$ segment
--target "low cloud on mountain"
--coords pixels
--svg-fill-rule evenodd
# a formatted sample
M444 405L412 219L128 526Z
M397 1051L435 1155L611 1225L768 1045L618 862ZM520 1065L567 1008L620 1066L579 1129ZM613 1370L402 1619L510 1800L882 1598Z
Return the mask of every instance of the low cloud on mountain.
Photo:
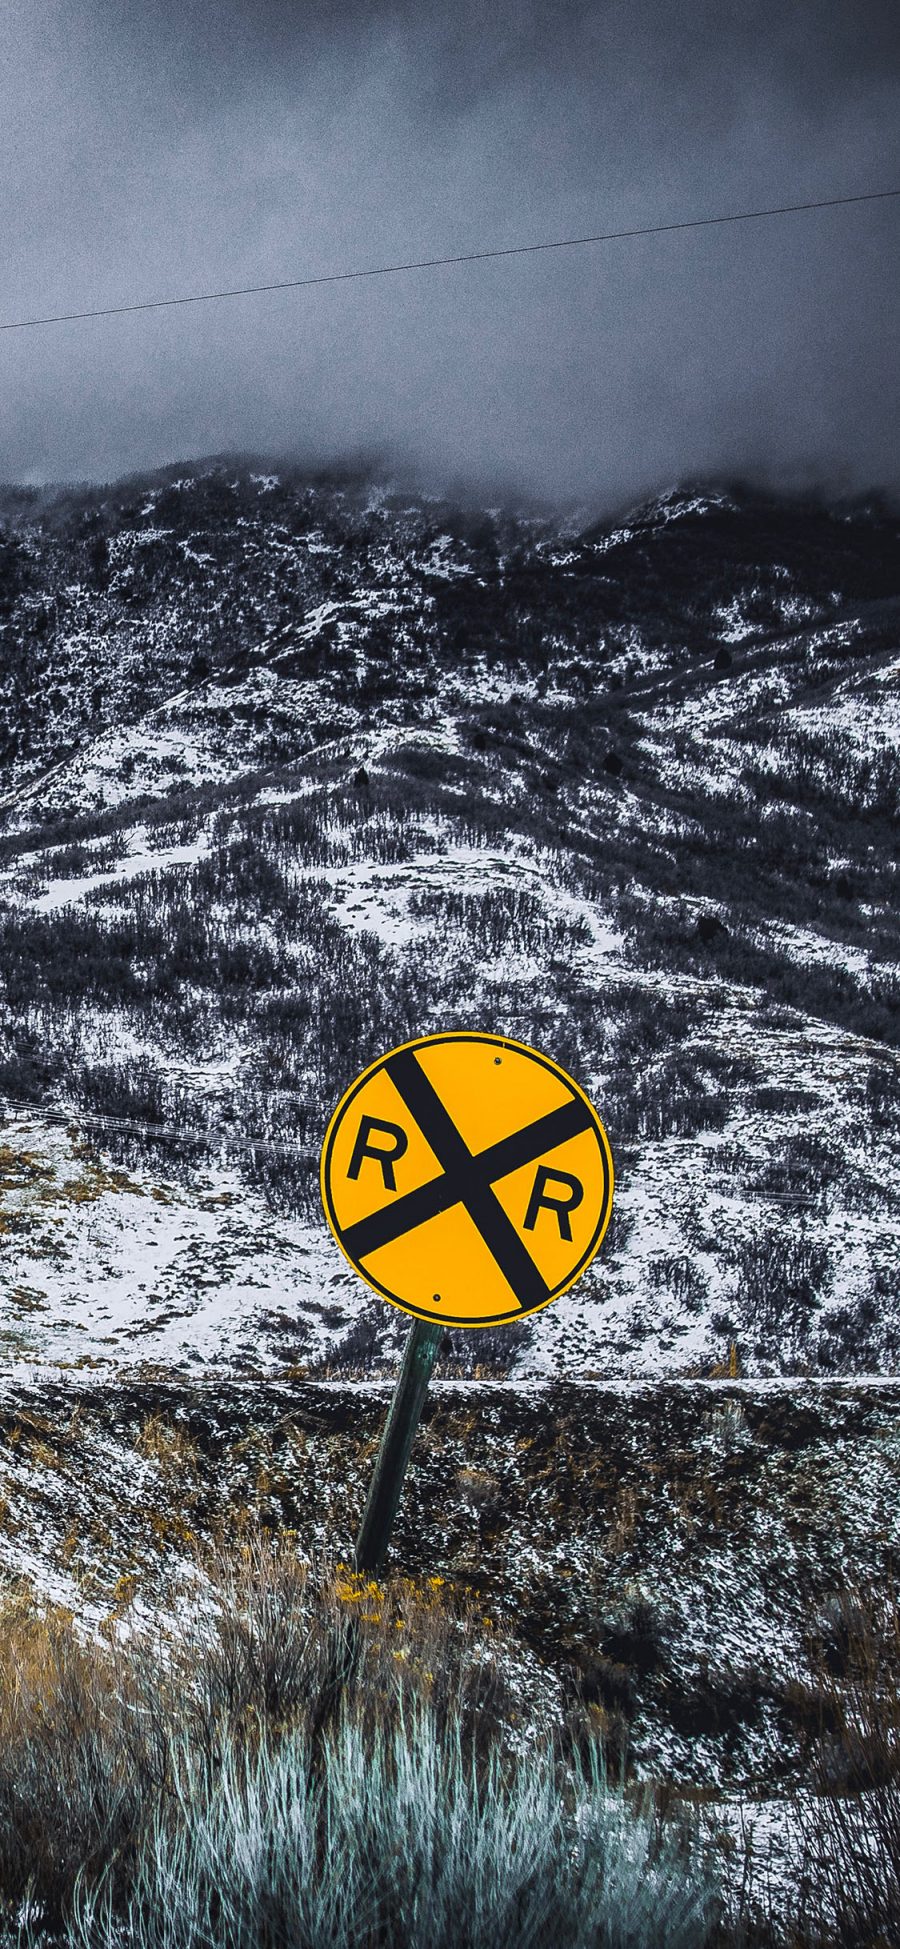
M792 9L557 4L541 7L416 6L174 5L165 0L122 14L95 0L70 8L40 0L7 22L0 130L5 319L15 318L890 187L896 178L898 38L893 10L876 0L850 10L814 0ZM374 451L431 477L473 481L485 492L587 497L609 506L673 477L734 471L850 489L897 483L896 297L898 201L406 276L4 335L0 471L8 478L102 477L183 454L240 447L312 456Z

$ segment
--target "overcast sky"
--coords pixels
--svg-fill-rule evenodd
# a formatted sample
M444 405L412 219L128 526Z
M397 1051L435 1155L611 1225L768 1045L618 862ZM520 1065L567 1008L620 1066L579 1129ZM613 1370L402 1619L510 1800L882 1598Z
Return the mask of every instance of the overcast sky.
M0 11L0 218L3 240L2 320L114 303L900 185L900 13L894 0L492 0L139 0L6 0ZM373 450L438 482L470 481L479 492L585 499L610 507L683 477L729 472L848 491L900 484L899 422L900 201L158 313L0 334L0 476L18 480L101 477L224 449L295 453L319 460Z

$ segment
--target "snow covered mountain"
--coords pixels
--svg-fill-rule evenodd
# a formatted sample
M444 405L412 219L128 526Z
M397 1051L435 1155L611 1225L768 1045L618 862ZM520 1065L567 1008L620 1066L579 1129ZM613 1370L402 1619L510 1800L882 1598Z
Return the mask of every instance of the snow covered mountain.
M900 1365L897 822L900 805L900 519L884 505L829 506L747 492L678 490L613 522L457 506L360 477L321 477L225 459L98 488L0 491L0 1171L0 1343L7 1363L137 1374L353 1375L390 1364L406 1325L356 1282L327 1235L317 1196L317 1153L329 1110L363 1063L410 1035L461 1025L509 1034L557 1056L591 1093L610 1131L619 1181L613 1225L598 1261L573 1293L517 1329L449 1337L444 1371L567 1377L895 1373Z

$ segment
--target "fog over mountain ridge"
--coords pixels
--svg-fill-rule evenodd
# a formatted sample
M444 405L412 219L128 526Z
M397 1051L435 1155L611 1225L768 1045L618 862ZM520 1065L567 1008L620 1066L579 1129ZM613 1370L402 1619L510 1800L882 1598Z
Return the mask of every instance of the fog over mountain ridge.
M95 0L68 9L43 0L12 14L0 93L0 220L5 238L5 320L890 188L897 182L898 42L896 11L877 0L851 11L817 0L792 8L592 4L563 0L542 8L333 7L147 6L116 20ZM602 490L610 508L673 477L733 470L851 490L898 483L897 204L883 203L343 285L3 335L0 470L8 479L111 478L179 453L290 448L304 459L370 447L441 475L558 500Z

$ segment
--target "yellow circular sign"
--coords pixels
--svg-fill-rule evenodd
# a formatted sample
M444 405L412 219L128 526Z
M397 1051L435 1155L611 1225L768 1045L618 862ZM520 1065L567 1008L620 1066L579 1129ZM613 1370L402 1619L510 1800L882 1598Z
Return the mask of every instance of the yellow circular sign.
M454 1326L487 1326L518 1319L547 1305L576 1282L597 1251L610 1219L614 1169L606 1131L584 1092L557 1063L527 1046L495 1035L460 1032L421 1037L388 1053L367 1068L344 1094L329 1123L322 1150L321 1183L325 1214L341 1250L370 1286L393 1304L417 1317Z

